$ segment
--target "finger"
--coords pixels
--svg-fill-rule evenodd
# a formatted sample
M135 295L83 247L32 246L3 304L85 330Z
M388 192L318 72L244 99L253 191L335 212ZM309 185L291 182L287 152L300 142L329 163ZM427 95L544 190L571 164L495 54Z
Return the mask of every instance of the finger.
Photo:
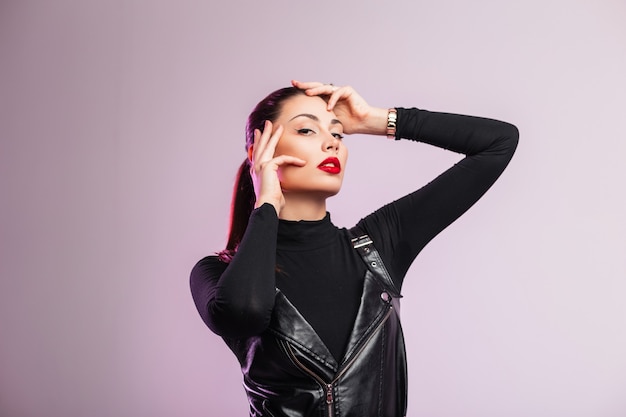
M271 138L272 126L271 121L267 120L264 125L263 131L255 128L255 133L253 155L253 161L260 161L265 153L269 139ZM272 155L270 157L265 159L271 159Z
M305 93L310 96L314 96L331 95L331 94L339 89L340 88L331 84L322 84L322 85L310 88L305 90Z
M259 129L255 129L254 128L252 145L249 146L248 151L248 159L253 163L256 158L257 151L259 147L259 138L261 133Z
M305 90L322 86L324 85L324 83L318 82L303 82L296 80L292 80L291 82L294 87Z
M337 89L333 91L328 100L327 104L327 108L329 111L333 109L336 104L339 100L348 98L351 94L351 88L346 86L337 88Z
M276 146L281 136L282 136L283 128L280 124L272 134L271 130L271 123L266 131L267 133L262 144L262 150L260 150L257 156L257 165L260 169L260 165L270 160L274 157Z
M284 130L283 126L282 125L278 125L275 131L271 136L267 142L266 151L268 158L273 158L274 156L276 147Z
M318 95L330 95L340 87L335 86L331 84L326 84L318 82L301 82L296 80L292 80L292 85L300 89L304 90L306 94L311 96Z
M271 161L277 165L275 166L291 165L302 166L306 165L306 161L300 158L288 155L281 155L276 157Z
M251 167L251 174L253 177L258 176L262 173L268 173L270 170L276 172L280 167L288 165L292 165L301 167L306 165L307 161L300 158L288 155L281 155L266 161L258 164L258 169L254 170Z

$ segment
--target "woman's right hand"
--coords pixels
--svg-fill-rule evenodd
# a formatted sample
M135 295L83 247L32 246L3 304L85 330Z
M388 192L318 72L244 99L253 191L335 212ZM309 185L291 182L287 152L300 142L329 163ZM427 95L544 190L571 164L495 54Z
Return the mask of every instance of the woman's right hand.
M273 204L278 216L285 203L285 201L278 175L278 168L284 165L289 165L304 166L306 161L292 156L284 155L275 156L275 148L283 132L283 126L278 126L274 132L272 122L266 121L262 132L256 128L254 132L254 143L250 154L251 164L250 172L254 187L256 198L255 209L266 203Z

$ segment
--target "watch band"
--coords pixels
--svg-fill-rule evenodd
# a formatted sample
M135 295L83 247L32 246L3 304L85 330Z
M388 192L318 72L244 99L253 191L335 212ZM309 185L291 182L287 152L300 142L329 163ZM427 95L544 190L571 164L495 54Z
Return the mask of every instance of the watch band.
M397 115L397 110L394 108L390 108L388 111L387 119L387 123L386 134L388 139L395 139L396 135Z

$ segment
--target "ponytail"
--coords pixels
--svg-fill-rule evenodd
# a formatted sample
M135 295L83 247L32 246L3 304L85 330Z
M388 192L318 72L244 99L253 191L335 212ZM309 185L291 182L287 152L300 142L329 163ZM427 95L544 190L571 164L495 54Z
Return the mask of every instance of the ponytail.
M248 159L245 159L238 170L234 187L231 205L230 222L230 229L226 248L218 254L219 259L228 264L236 252L238 246L242 239L248 224L249 218L254 208L256 197L250 173L250 164Z

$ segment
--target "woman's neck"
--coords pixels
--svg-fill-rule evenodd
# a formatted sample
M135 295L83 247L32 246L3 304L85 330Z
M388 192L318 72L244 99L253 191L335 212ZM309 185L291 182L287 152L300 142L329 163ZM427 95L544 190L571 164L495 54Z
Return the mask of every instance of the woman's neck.
M319 197L311 196L309 192L305 195L300 194L284 193L285 203L279 214L279 218L285 220L291 220L295 221L302 220L320 220L324 218L326 214L326 197Z

